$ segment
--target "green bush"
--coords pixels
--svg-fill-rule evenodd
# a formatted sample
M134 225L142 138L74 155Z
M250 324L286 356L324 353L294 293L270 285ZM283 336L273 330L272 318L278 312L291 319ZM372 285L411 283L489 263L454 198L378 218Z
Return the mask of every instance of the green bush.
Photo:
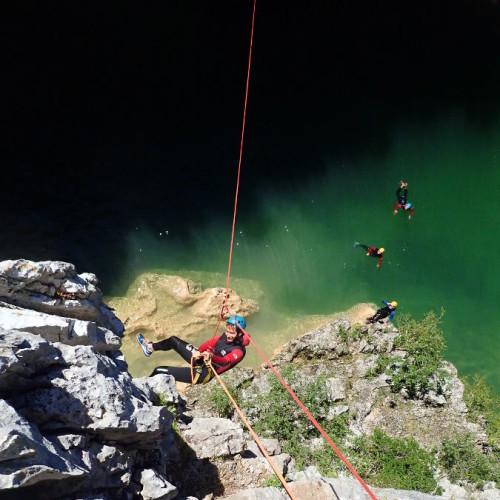
M220 418L231 418L235 410L232 403L225 392L220 385L216 385L211 388L209 398L210 402L212 403L215 411ZM234 399L238 402L239 392L233 387L227 384L227 389Z
M352 453L352 463L360 475L373 486L382 487L389 487L398 489L415 490L426 493L435 491L437 484L434 475L435 461L431 454L422 449L413 439L397 439L387 436L383 431L376 429L372 436L362 436L354 441Z
M296 404L290 397L287 391L275 376L271 374L269 382L271 388L269 394L258 395L255 401L245 401L244 404L246 413L252 412L252 407L258 409L258 416L254 426L257 432L267 436L271 436L281 440L288 440L295 434L296 427L293 421L293 415L296 408ZM290 383L295 378L290 368L286 368L281 375Z
M347 328L342 325L339 326L338 333L341 341L345 343L358 340L363 334L363 327L360 325L354 325L353 327Z
M492 395L491 389L486 383L484 379L478 375L475 375L471 383L468 377L461 378L464 385L464 400L469 411L469 420L477 423L483 416L487 431L489 444L498 452L500 452L500 397Z
M256 431L261 434L279 439L283 444L283 449L295 459L297 469L300 470L310 465L316 466L327 475L332 475L334 468L332 464L336 456L331 448L327 446L315 451L310 450L309 439L320 437L319 432L281 383L274 375L269 375L270 393L258 396L254 402L246 402L246 412L254 412L258 408L257 416L254 425ZM325 420L331 405L328 401L326 380L330 374L324 373L314 378L299 381L296 370L293 365L289 365L283 369L281 375L287 383L333 441L340 440L347 434L349 414L345 413L330 420Z
M294 439L299 435L301 440L305 440L318 436L318 431L299 406L290 396L287 390L274 375L270 375L270 393L258 396L255 402L247 402L246 404L259 409L258 415L255 425L256 430L266 435L270 435L284 441ZM326 380L330 374L324 373L308 381L299 383L297 373L292 365L288 365L283 371L282 376L305 406L318 422L323 422L331 434L332 439L342 437L346 435L348 427L347 423L348 415L345 414L337 417L330 421L325 420L331 405L328 400Z
M394 362L395 357L391 357L386 354L380 354L377 358L374 367L368 370L366 374L366 378L372 378L384 373L387 369L390 363Z
M342 469L343 465L336 453L326 441L318 448L311 449L310 442L300 440L300 436L297 434L296 438L288 441L283 448L283 451L289 454L295 461L295 466L296 470L302 470L311 465L314 465L322 476L327 477L336 477L338 470Z
M455 437L447 439L443 442L442 448L439 454L439 461L449 478L451 482L463 481L467 481L472 483L479 487L483 485L485 481L493 481L500 482L500 461L497 454L485 455L476 448L472 435L456 435Z
M270 487L281 488L282 486L282 484L280 480L276 475L272 475L267 478L266 479L263 486L266 487Z
M407 354L403 360L395 360L395 366L392 375L393 389L396 393L405 387L410 397L414 397L420 393L425 392L431 388L429 382L430 378L434 375L439 375L438 369L442 359L441 353L445 347L444 335L440 328L444 310L438 318L432 310L427 314L422 321L416 321L407 315L403 315L398 322L400 334L394 340L395 347L405 350Z

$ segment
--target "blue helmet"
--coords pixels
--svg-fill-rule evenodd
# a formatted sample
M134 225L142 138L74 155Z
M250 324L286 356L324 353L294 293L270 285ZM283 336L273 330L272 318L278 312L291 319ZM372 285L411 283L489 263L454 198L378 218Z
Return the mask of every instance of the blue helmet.
M228 317L227 323L230 324L235 325L238 329L239 330L243 329L243 331L246 327L246 322L244 318L240 316L236 315L229 318Z
M406 202L405 208L410 208L412 207L412 203L408 202L407 204Z

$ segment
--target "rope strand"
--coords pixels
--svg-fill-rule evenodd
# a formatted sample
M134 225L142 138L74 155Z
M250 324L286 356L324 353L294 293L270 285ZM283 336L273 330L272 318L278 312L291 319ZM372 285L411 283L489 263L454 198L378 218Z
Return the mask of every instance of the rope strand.
M254 0L253 5L252 23L246 85L241 138L240 145L238 168L231 237L226 286L225 300L221 311L221 315L214 334L214 338L224 315L224 310L229 312L228 305L229 284L233 250L236 218L240 179L243 148L249 85L252 52L256 4L256 0ZM254 341L248 336L250 341L270 368L310 420L326 440L373 500L377 500L375 496L329 437L309 411L275 369L256 345ZM234 406L240 417L247 427L261 450L285 488L291 499L295 498L281 475L263 447L253 430L220 378L213 366L209 364L222 387ZM245 334L247 333L242 329Z
M251 63L254 28L255 16L256 0L254 0L253 9L251 33L249 54L247 74L244 106L242 130L241 136L238 169L236 190L232 226L230 249L228 266L226 287L225 306L227 306L229 287L229 283L233 249L236 217L240 178L243 148L247 105Z
M242 412L238 405L229 392L226 386L210 362L210 367L214 373L221 386L230 400L241 419L244 423L261 451L265 457L284 487L291 499L292 500L296 500L296 497L294 495L285 479L265 449L265 448L259 438Z

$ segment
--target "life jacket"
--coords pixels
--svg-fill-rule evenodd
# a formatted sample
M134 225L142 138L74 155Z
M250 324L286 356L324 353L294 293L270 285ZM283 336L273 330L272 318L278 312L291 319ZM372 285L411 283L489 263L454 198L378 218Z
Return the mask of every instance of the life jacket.
M237 363L221 366L212 360L212 364L218 374L222 373L233 367L241 361L246 354L246 350L245 346L249 345L250 342L248 334L244 334L240 342L230 344L224 341L225 338L224 333L216 343L213 349L214 354L218 356L225 356L234 350L238 349L243 352L243 356ZM192 374L193 376L192 385L196 384L201 376L204 365L202 362L193 366L193 370ZM209 382L214 376L213 370L209 369L207 374L202 382L203 385Z
M218 356L225 356L231 352L237 349L243 351L243 358L246 354L246 350L245 345L248 345L249 341L247 339L248 344L244 344L243 339L241 343L234 343L230 344L224 341L224 334L217 342L214 348L214 353ZM232 367L238 363L227 365L219 365L212 360L212 364L216 367L217 373L221 373ZM220 368L224 368L224 370L219 371Z

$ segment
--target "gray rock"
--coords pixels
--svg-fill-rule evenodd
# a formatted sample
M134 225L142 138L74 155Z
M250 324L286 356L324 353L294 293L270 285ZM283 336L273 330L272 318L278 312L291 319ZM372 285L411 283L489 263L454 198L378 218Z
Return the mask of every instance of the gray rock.
M121 348L121 338L106 328L100 327L94 322L85 321L42 313L18 307L13 308L3 307L0 302L0 328L7 330L14 329L39 335L48 341L53 342L61 342L71 345L92 345L97 351L109 351Z
M0 391L16 391L27 388L33 388L37 386L35 375L44 372L52 366L61 366L64 362L60 350L39 336L28 333L14 331L7 331L0 327L0 344L2 347L0 358Z
M328 414L326 418L329 422L330 421L340 415L349 411L349 406L345 405L336 405L338 406L333 406L329 408L329 410Z
M9 260L0 262L0 300L13 305L45 313L94 322L122 337L124 329L123 324L102 301L102 293L96 286L97 279L94 275L86 273L82 275L78 275L73 264L55 261L35 262L23 259Z
M152 377L147 377L135 378L131 381L146 394L147 394L149 399L154 403L158 403L158 395L161 395L164 400L169 403L178 404L180 400L180 397L177 390L175 380L171 375L159 374Z
M54 447L52 443L41 435L37 428L21 416L8 404L0 398L0 412L2 416L0 423L0 490L32 485L42 480L64 480L84 477L87 471L82 467L71 463L68 456L61 450Z
M423 399L426 404L435 407L441 407L445 405L447 401L445 397L441 394L438 394L434 391L430 391L425 394Z
M69 450L73 448L77 448L81 449L85 448L88 442L88 437L84 435L78 434L60 434L62 435L57 435L53 437L58 443L61 448L65 450Z
M346 381L345 379L334 377L336 378L330 378L325 381L327 388L328 397L330 401L335 402L346 398Z
M216 418L194 418L186 428L181 428L181 434L189 445L196 453L198 459L218 457L226 457L242 453L245 448L245 442L242 429L236 424L226 419Z
M153 469L144 469L139 471L139 480L143 487L140 493L143 500L169 500L174 498L177 496L178 492L177 488L168 482L163 476Z
M164 429L170 427L173 419L171 414L165 407L155 407L145 403L146 398L133 383L129 374L121 372L111 359L93 351L92 347L82 346L73 347L62 344L56 344L67 367L47 374L46 379L51 381L50 386L38 388L28 394L14 395L12 400L21 413L44 430L63 430L77 433L84 428L107 439L120 440L130 443L158 437Z
M261 439L261 442L269 456L272 456L280 454L282 450L280 445L278 439ZM264 457L260 449L254 440L249 440L251 441L246 441L246 449L245 454L251 454L258 457Z

